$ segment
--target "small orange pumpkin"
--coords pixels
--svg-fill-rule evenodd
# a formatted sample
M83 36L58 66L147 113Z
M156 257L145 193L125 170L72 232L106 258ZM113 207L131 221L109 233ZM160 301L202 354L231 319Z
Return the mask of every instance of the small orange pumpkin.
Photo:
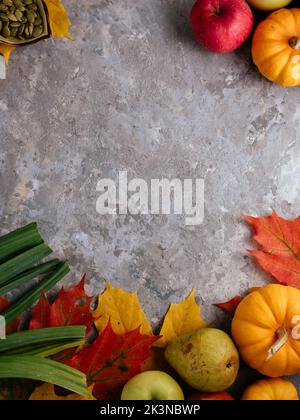
M300 373L300 341L298 336L300 336L300 290L290 287L277 284L272 284L258 289L244 298L237 308L232 323L232 336L238 347L242 358L249 366L270 377L279 377L287 375L292 375Z
M299 400L298 394L296 389L294 385L290 382L282 379L263 379L253 384L246 389L243 395L242 400Z
M252 46L252 52L253 60L261 73L268 79L282 86L288 87L300 85L300 9L293 8L291 9L283 9L274 12L265 20L259 24L254 34Z

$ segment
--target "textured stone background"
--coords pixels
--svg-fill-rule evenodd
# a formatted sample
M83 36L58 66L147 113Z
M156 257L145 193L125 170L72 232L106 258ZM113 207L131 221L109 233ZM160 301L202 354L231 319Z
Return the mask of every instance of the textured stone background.
M152 323L157 324L171 302L181 300L195 284L206 319L220 321L221 313L209 305L269 280L247 255L245 249L249 245L249 230L241 219L241 214L263 215L273 208L286 218L300 214L300 107L300 89L282 89L263 79L250 61L249 43L233 55L215 55L201 49L192 35L187 16L193 0L89 0L82 2L64 0L73 24L72 32L76 41L51 40L16 51L11 58L6 81L0 81L0 191L1 233L31 220L37 220L45 237L60 256L68 258L74 271L67 282L76 282L83 271L88 273L90 292L103 290L103 278L108 278L116 285L139 290L140 299ZM119 170L127 170L130 177L140 177L148 181L155 177L205 178L205 221L200 227L185 227L183 218L177 216L101 217L96 212L96 182L103 177L117 179Z

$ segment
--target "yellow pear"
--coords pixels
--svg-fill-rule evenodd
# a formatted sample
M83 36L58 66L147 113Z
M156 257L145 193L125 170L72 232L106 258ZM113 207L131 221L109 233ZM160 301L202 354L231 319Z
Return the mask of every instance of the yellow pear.
M191 333L178 337L169 344L165 351L165 357L169 363L181 377L184 381L194 388L206 392L217 392L225 390L233 384L236 378L239 368L239 354L230 336L221 330L212 328L202 328Z

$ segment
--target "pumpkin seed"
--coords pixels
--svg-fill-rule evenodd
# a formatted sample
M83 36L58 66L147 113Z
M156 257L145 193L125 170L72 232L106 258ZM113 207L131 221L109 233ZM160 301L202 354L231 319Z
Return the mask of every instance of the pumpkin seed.
M3 25L2 21L0 19L0 33L1 33Z
M35 19L35 17L33 13L31 13L33 12L28 10L26 13L28 22L33 23L34 23Z
M19 22L11 22L9 26L12 28L19 28L21 25L21 23Z
M19 22L20 20L21 22L23 15L23 14L21 10L19 9L18 8L15 12L15 15Z
M11 12L7 14L7 18L8 17L10 21L17 22L18 20L16 16L12 13Z
M0 19L4 22L10 21L9 20L6 14L2 13L0 13Z
M31 37L33 33L34 26L31 22L28 26L29 30L28 28L29 34Z
M5 23L5 24L2 31L3 36L6 38L10 37L10 30L7 23Z
M25 26L24 35L28 37L29 35L29 24L26 24Z
M39 26L35 26L33 32L33 36L36 37L40 36L41 35L43 31L43 28L40 24Z
M30 4L32 5L28 5L28 9L32 11L37 11L38 9L37 5L35 4Z
M24 7L23 2L19 0L13 0L13 2L16 8L20 9L20 8Z
M41 16L39 15L36 19L34 23L35 26L38 26L42 24L43 22Z
M19 36L23 34L25 26L24 24L21 24L20 28L19 26L18 34Z
M30 5L34 2L31 0L24 0L24 4L26 5Z
M8 10L8 6L4 5L5 4L0 4L0 11L3 12L7 12Z
M3 4L7 6L12 6L13 4L12 0L2 0Z
M18 30L18 28L11 28L10 31L10 36L12 37L16 37Z

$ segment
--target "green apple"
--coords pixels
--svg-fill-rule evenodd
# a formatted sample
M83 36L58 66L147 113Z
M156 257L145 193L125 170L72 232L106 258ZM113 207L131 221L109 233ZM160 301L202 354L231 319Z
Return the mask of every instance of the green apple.
M248 3L255 8L260 10L269 11L276 10L284 7L288 5L293 0L248 0Z
M128 381L122 390L121 400L184 400L184 396L182 390L176 381L169 375L161 371L147 371L137 375Z

